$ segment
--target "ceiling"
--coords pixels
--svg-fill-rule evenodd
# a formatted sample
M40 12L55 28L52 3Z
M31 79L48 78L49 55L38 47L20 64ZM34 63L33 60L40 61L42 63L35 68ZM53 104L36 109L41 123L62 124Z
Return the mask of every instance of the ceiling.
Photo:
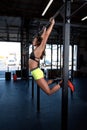
M21 41L21 39L27 37L28 37L27 39L31 41L34 34L37 33L37 32L42 25L43 27L43 24L47 24L48 21L50 17L52 17L59 9L64 3L64 0L54 0L52 4L45 15L46 16L41 16L42 13L49 1L50 0L0 0L0 41ZM75 29L76 30L72 29L75 35L76 32L78 34L76 35L87 34L87 20L86 20L82 22L81 19L85 16L87 16L87 0L70 0L73 1L71 4L71 24L73 28L77 28ZM54 30L53 33L53 37L52 35L53 40L56 39L55 42L59 39L57 38L58 34L58 31L61 32L61 29L60 29L63 24L63 19L62 15L64 14L64 11L60 11L62 12L56 17L55 22L56 20L56 25ZM21 36L22 29L24 29L23 36L24 35L22 38ZM26 30L30 34L25 36ZM25 30L25 27L27 29ZM23 28L21 28L22 26ZM81 31L78 31L79 30ZM60 34L61 36L61 33Z

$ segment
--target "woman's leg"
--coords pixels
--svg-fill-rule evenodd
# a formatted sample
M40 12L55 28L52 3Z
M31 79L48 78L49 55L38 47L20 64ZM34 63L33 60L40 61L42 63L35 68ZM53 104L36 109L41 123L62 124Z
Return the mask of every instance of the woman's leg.
M60 89L60 85L59 84L55 85L51 88L49 87L47 82L44 78L40 78L42 79L36 80L36 82L41 89L48 95L50 95L54 93Z

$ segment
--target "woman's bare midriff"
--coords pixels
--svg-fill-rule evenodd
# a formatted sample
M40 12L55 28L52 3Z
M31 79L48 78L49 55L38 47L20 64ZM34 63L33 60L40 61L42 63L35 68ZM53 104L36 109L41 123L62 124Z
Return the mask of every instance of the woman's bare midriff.
M29 66L30 70L34 69L34 68L38 67L38 62L35 61L31 59L29 59Z

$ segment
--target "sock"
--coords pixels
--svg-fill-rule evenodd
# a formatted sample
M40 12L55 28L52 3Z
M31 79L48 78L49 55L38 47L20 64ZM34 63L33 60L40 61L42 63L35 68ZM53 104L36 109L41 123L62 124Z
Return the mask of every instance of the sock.
M73 84L69 79L68 81L68 85L70 88L73 93L75 89L75 88ZM58 84L59 84L62 89L63 85L63 83L62 85L63 81L62 79Z
M75 88L71 81L69 79L68 81L68 85L70 88L73 93L75 89Z

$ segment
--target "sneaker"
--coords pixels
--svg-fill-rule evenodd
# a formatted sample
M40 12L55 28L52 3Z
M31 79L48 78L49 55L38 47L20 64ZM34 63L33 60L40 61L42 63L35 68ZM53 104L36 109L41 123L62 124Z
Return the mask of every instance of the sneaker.
M70 88L73 93L75 89L75 88L71 81L69 79L68 81L68 85Z

